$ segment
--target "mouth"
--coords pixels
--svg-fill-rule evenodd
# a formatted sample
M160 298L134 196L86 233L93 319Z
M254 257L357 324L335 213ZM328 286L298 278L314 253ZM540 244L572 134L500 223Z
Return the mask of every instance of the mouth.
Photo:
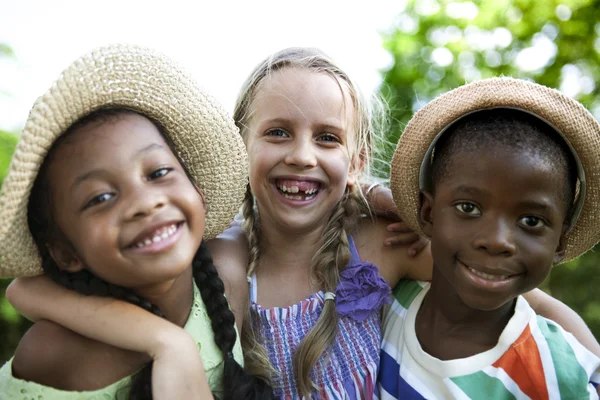
M487 280L496 281L500 281L508 279L511 275L491 274L480 271L475 269L468 266L465 267L470 271L470 272L479 277Z
M316 181L306 180L276 179L275 185L280 194L287 199L299 201L307 201L312 199L318 195L322 184Z
M475 268L468 265L459 260L456 261L466 270L467 275L471 281L477 284L477 285L485 287L489 289L499 289L505 285L513 281L524 273L515 273L504 269L492 272L489 268L484 272L479 268Z
M173 238L180 229L183 224L183 221L179 222L167 224L155 229L148 233L145 233L135 238L133 242L128 248L137 249L142 249L162 242L166 242Z

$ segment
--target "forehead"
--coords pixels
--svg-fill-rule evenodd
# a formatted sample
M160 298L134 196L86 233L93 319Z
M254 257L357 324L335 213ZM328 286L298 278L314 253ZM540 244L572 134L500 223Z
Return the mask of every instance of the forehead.
M335 120L345 125L351 120L353 110L351 97L346 84L337 80L329 73L311 71L305 68L295 67L286 67L268 74L263 80L256 91L253 102L254 116L259 119L279 118L283 115L290 119L327 121L328 119Z
M564 188L566 184L566 172L563 168L559 168L553 160L543 154L535 153L523 148L510 148L506 146L487 146L477 149L461 149L449 154L445 173L441 174L440 181L435 185L446 184L452 186L485 186L497 188L502 188L504 194L517 197L521 194L530 191L547 194L555 199L562 201Z
M108 165L126 164L132 161L132 155L153 144L163 148L170 152L165 141L156 127L151 121L141 115L133 114L122 114L96 120L74 130L60 144L53 152L50 170L61 170L62 174L66 170L77 172L88 169L98 168ZM60 163L54 162L60 159Z

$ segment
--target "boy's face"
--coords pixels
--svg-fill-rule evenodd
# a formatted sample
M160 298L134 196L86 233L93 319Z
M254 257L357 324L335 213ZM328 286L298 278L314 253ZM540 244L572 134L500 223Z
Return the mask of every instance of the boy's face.
M456 292L467 306L480 310L494 310L517 296L538 286L547 277L553 264L561 260L565 242L564 237L567 208L563 193L565 183L562 179L564 172L542 156L499 146L477 151L460 151L452 155L445 174L436 182L434 193L423 193L420 217L423 230L431 239L431 246L434 263L434 278L445 280Z

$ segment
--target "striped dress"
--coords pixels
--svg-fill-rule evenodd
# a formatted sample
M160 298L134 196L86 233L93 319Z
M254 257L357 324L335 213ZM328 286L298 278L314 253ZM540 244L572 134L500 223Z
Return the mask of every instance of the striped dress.
M311 394L311 399L328 400L373 399L379 361L381 335L380 308L363 321L358 322L348 317L340 316L337 336L331 351L325 356L320 358L313 369L311 377L318 389ZM253 328L260 334L272 365L279 373L271 377L277 398L288 400L301 398L298 392L292 366L292 357L301 341L315 324L323 308L324 303L323 292L319 292L292 306L264 309L256 303L257 295L256 276L252 276L250 284L250 294ZM350 263L361 262L354 243L351 239L350 244L352 256Z
M502 333L496 346L485 352L461 359L443 361L429 355L422 350L415 333L416 314L429 287L427 283L412 281L402 281L394 290L394 301L384 318L384 332L378 385L381 399L572 399L598 399L596 388L600 379L600 359L583 347L574 337L552 321L536 315L522 296L518 297L513 316Z

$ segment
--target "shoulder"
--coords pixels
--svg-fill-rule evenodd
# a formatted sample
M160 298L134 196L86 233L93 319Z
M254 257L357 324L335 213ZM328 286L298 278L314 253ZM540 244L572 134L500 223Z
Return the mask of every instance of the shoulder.
M533 338L535 341L542 360L551 360L554 366L560 365L562 367L555 370L559 384L565 384L569 383L574 385L578 382L585 384L590 381L590 373L592 376L600 374L600 359L585 347L570 333L564 330L559 324L540 315L536 315L532 318L534 323L530 324Z
M132 353L123 351L99 342L88 339L55 323L43 320L36 323L25 333L16 350L12 365L13 369L13 375L17 378L64 390L95 390L108 385L127 375L126 372L134 372L139 366L140 356L131 358ZM130 369L134 364L136 369ZM127 357L124 353L131 353Z
M392 221L382 218L363 218L358 225L357 232L353 235L358 252L363 260L374 264L378 266L381 276L393 287L403 278L419 279L424 280L430 279L431 275L432 264L430 250L428 246L415 257L408 257L408 246L384 246L384 239L394 235L394 233L387 231L387 225Z
M49 321L41 321L34 324L25 334L17 347L13 361L13 373L15 377L29 381L33 381L41 384L58 388L70 386L67 383L71 374L72 365L69 361L69 353L71 349L78 346L79 340L74 333L61 326Z
M248 284L246 274L248 263L248 247L247 240L240 226L235 224L231 224L233 225L220 235L206 243L213 258L213 261L221 279L224 283L226 296L233 312L234 312L238 329L240 329L249 294Z

